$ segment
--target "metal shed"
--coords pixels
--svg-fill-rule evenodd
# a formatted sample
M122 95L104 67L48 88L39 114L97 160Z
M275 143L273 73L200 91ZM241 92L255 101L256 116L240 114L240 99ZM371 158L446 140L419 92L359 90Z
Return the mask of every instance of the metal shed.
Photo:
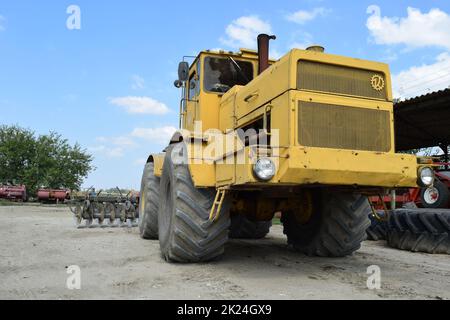
M397 151L401 151L439 146L448 151L450 144L450 88L431 93L394 104L396 144Z

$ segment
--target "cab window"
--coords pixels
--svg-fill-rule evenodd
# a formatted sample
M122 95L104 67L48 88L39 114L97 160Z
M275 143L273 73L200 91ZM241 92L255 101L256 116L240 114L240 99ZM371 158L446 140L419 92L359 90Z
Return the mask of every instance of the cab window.
M194 72L191 76L189 80L188 101L189 100L194 100L194 98L198 96L199 88L199 83L198 78L196 73Z
M235 85L245 85L253 79L253 64L250 62L240 61L233 58L211 57L206 57L204 67L204 87L205 91L221 93L225 93Z

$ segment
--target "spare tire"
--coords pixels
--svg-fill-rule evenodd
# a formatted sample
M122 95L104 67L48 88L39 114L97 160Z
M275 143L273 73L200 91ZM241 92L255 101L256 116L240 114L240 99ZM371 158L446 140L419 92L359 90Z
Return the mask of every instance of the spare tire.
M450 254L450 210L426 209L400 209L391 211L388 224L388 244L392 247L405 250L435 254Z

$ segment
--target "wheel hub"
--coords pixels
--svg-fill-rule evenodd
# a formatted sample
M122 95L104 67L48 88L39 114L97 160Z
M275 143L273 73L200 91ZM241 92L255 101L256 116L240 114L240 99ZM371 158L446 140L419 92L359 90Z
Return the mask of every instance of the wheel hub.
M439 198L439 193L438 189L434 187L429 187L431 188L426 189L424 193L424 199L427 204L433 204L437 202Z

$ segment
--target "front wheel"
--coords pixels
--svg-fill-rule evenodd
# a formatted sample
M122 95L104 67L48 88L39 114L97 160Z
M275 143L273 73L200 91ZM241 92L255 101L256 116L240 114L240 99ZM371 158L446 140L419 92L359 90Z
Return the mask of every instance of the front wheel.
M229 214L230 200L225 197L219 217L216 221L210 221L209 216L211 208L215 199L216 190L209 188L196 188L191 178L190 172L185 160L187 150L182 142L169 147L166 153L163 168L160 193L161 199L158 217L160 246L162 255L167 261L184 263L209 261L219 257L224 253L225 244L228 240L228 230L230 223Z
M304 253L310 256L333 257L341 257L350 255L359 249L362 243L366 238L366 230L370 224L369 217L371 210L367 197L357 194L351 193L335 192L327 190L314 190L309 192L311 193L311 206L304 206L312 212L304 213L299 213L291 211L283 213L282 220L284 228L284 232L288 238L288 243L293 246L296 250ZM305 220L305 216L310 217Z

